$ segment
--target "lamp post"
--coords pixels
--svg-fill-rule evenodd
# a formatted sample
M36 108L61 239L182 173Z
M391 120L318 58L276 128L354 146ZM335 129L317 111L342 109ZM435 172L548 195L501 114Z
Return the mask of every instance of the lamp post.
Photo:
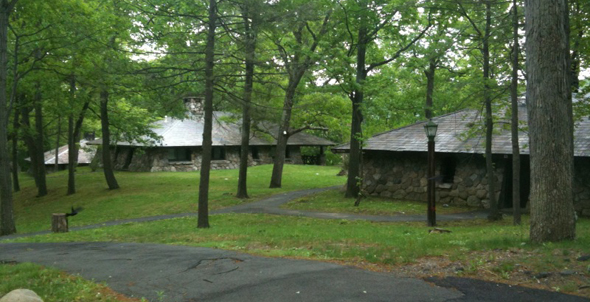
M427 198L428 202L427 211L427 220L428 226L435 226L436 224L435 194L435 184L434 180L435 168L435 139L438 125L431 120L429 120L424 126L425 132L428 139L428 153L427 192Z

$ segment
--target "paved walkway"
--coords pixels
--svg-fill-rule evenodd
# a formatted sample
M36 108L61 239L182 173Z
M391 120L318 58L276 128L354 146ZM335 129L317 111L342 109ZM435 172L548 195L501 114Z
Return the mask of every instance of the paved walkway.
M116 291L131 297L144 297L151 301L179 302L208 301L280 301L284 302L301 301L442 301L561 301L567 302L589 301L579 297L545 291L462 278L450 278L425 280L401 277L391 273L378 273L326 262L262 257L222 250L196 247L149 244L123 243L0 243L0 262L7 261L32 262L54 267L72 274L78 274L86 279L103 282Z
M211 215L232 213L269 214L307 217L327 219L366 220L366 221L385 222L422 221L426 222L426 215L397 215L393 216L375 215L368 215L341 213L332 213L292 210L280 208L281 205L308 195L339 188L340 186L333 187L304 190L278 194L262 200L254 202L249 202L226 208L210 211ZM69 231L75 231L93 229L130 223L138 223L184 217L196 216L198 213L181 213L175 214L154 216L110 221L102 223L70 228ZM486 218L487 213L482 211L474 211L462 213L441 215L437 215L437 221L464 220L482 218ZM42 231L32 233L18 234L0 237L0 241L10 239L47 234L52 233L49 231Z

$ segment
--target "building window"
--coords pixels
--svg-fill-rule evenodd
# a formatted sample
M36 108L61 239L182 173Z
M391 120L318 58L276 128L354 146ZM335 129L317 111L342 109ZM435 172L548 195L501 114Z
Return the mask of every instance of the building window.
M260 159L259 154L259 152L258 147L250 147L252 156L252 158L256 160L259 159Z
M212 160L224 160L226 159L226 155L225 148L223 147L212 147Z
M291 154L290 149L287 145L285 152L285 157L286 159L290 159L291 158Z
M168 158L169 162L173 162L192 161L192 156L191 158L192 153L190 148L168 148Z
M441 171L442 183L454 183L454 178L456 170L456 161L455 157L451 156L446 156L441 159Z

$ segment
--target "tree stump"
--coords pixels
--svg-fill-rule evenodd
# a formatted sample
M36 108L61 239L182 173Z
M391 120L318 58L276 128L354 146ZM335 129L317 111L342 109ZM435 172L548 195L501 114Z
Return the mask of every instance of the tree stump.
M68 223L67 218L65 213L53 213L52 216L52 232L56 233L67 232L68 232Z

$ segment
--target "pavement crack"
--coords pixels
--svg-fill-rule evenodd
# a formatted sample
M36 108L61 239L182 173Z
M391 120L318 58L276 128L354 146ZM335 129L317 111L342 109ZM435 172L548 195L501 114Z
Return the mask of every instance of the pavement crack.
M236 267L232 269L227 271L217 273L214 275L219 275L229 273L235 271L239 269L239 267Z
M186 272L192 269L196 269L197 268L206 261L210 261L213 262L221 260L231 260L235 262L235 263L239 263L245 261L242 259L231 257L220 257L218 258L211 258L203 259L199 260L196 264L190 266L185 270L182 272ZM239 269L237 268L239 267L236 267L236 268L229 271L226 271L229 272ZM219 273L217 274L227 273L225 272L221 272L223 273Z

